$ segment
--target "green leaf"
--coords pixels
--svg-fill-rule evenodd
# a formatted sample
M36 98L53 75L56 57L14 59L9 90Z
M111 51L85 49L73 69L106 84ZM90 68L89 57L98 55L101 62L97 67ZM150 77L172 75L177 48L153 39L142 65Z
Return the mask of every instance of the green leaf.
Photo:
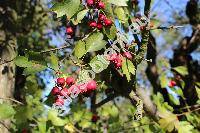
M52 109L52 111L51 109L48 113L48 120L50 120L51 121L53 125L58 126L64 126L66 122L66 121L62 119L59 117L58 116L58 112L57 111Z
M0 104L0 120L2 120L7 119L11 117L16 113L12 106L10 104L4 103L2 104Z
M51 9L57 14L57 17L62 17L60 16L66 15L69 20L77 11L78 11L80 3L80 0L63 0L63 2L56 2Z
M105 47L105 46L107 42L104 40L103 39L103 34L98 32L96 32L94 33L86 39L86 46L87 52L92 52L100 50Z
M79 124L79 126L83 128L84 130L84 128L88 128L92 125L91 121L90 121L83 119Z
M95 73L99 73L107 68L109 64L109 61L105 59L106 58L102 55L98 55L96 56L91 60L89 65L93 68L92 69Z
M72 18L72 21L75 26L76 25L81 22L81 21L85 16L89 10L90 9L86 9L81 11L76 15Z
M46 69L48 67L38 64L33 64L32 67L28 67L24 70L23 74L24 73L25 75L34 74L38 72L40 72Z
M78 110L80 111L74 112L73 117L73 121L75 122L79 122L81 120L84 113L82 110Z
M51 53L50 60L50 64L51 68L53 68L55 70L59 70L59 62L58 58L55 54Z
M116 37L117 31L116 27L113 25L109 28L104 28L103 33L104 31L104 35L105 33L107 37L112 40Z
M112 106L109 111L110 115L113 117L117 117L119 113L119 111L117 107L116 106Z
M125 23L128 19L123 8L122 7L119 7L115 8L114 12L117 16L119 20L123 23Z
M128 81L130 81L131 78L131 74L135 75L135 67L131 61L123 57L122 66L123 75L124 73L126 76Z
M90 71L86 70L85 71L84 69L80 71L78 76L78 80L77 83L85 83L91 79L90 74L91 74Z
M15 61L15 64L20 67L31 67L32 65L32 63L28 61L28 58L23 56L17 56L14 61Z
M184 76L187 75L188 75L188 71L186 67L184 66L177 66L179 67L171 68L180 74Z
M37 122L40 133L46 133L46 121L44 120L39 121Z
M78 41L75 45L74 51L74 55L78 58L80 58L85 54L87 53L86 46L85 42L84 42L80 40L81 41Z
M128 6L127 3L128 0L109 0L108 2L115 5L120 6Z
M159 125L160 123L161 128L165 129L169 132L172 132L174 128L178 126L179 122L176 115L168 111L165 111L159 114L162 119L159 120Z
M179 99L175 98L172 94L169 94L169 97L171 102L176 105L180 105L180 103Z
M195 88L198 95L199 100L200 98L200 88L196 85L195 84Z
M193 133L192 130L193 129L195 128L188 122L186 121L181 121L180 123L179 121L178 133Z
M168 86L168 82L169 82L167 78L165 73L162 73L159 78L161 83L161 87L164 88L167 86Z

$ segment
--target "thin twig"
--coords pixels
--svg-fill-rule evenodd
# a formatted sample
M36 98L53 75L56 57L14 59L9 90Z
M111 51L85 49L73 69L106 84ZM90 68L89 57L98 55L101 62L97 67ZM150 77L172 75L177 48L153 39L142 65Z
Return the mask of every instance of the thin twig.
M149 29L152 30L158 30L156 29L165 30L177 29L185 27L183 26L176 26L172 25L167 27L165 26L160 26L153 28Z
M0 65L2 65L13 61L16 57L10 60L1 60L4 62L0 62Z
M178 116L186 115L187 114L200 110L200 106L199 108L186 112L179 114L175 114Z
M12 131L1 121L0 120L0 124L4 126L10 133Z
M63 46L58 48L49 49L49 50L42 51L39 53L45 53L59 50L64 49L70 47L70 46L71 45L67 44Z
M14 99L10 98L6 98L0 97L0 99L4 100L8 100L12 101L21 105L25 105L23 103Z

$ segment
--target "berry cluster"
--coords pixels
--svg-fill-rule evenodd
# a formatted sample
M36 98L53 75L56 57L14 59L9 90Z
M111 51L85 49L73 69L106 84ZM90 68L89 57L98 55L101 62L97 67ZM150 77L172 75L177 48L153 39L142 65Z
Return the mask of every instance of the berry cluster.
M104 14L100 13L98 15L97 22L94 20L90 21L89 23L89 27L94 28L96 28L100 30L104 27L102 26L108 27L112 26L112 20L108 19ZM87 0L87 5L90 7L99 9L103 9L105 8L105 4L101 1L97 0Z
M74 78L72 77L67 77L69 78L64 79L66 78L57 78L56 84L55 88L54 86L51 92L52 95L56 96L55 104L59 106L60 106L64 105L64 101L66 97L67 98L73 93L77 94L82 93L89 92L95 90L96 90L97 86L96 81L92 80L88 81L87 83L77 84L76 83Z
M122 53L122 54L123 55L115 53L109 56L108 55L108 60L112 62L113 64L114 62L115 68L117 68L118 69L122 67L122 56L123 56L128 59L131 60L132 58L132 57L131 53L127 52L126 52Z

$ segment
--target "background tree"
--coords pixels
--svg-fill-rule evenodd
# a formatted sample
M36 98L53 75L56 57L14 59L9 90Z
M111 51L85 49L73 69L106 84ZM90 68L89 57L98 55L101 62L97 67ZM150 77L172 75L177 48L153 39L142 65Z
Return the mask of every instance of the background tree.
M0 57L1 55L0 74L0 97L3 101L0 105L1 132L38 132L42 133L51 132L178 132L199 132L199 120L200 76L199 62L192 58L199 55L199 40L200 36L199 29L200 13L198 0L189 0L186 5L185 11L186 17L183 12L173 14L173 21L169 22L162 20L161 9L157 12L153 11L160 1L153 2L150 0L141 1L133 0L103 0L99 1L89 0L84 1L74 0L57 0L50 3L35 0L27 1L17 1L4 1L0 2L1 34ZM74 89L76 85L81 93L69 104L63 96L69 95ZM64 43L56 48L50 45L50 40L58 35L63 37ZM60 111L49 108L56 104L63 108L68 113L62 116ZM101 70L95 73L95 79L91 81L91 76L86 72L93 69ZM117 53L105 56L105 51L112 47L116 49ZM173 4L167 0L163 2L171 8L172 13L177 12ZM185 36L182 29L187 23L192 27L185 27L186 32L192 31L191 36ZM166 57L165 53L169 54L171 49L170 44L176 45L171 58ZM138 33L131 31L130 26L137 23L139 26ZM50 92L43 89L50 87L55 86L47 96L41 95ZM55 14L50 14L47 8L47 4L51 9ZM138 22L148 22L144 25ZM145 20L144 15L151 21ZM50 80L52 77L55 81L55 83ZM175 44L180 40L179 45ZM170 16L165 15L170 20ZM62 33L64 28L66 33ZM141 15L137 12L143 12Z

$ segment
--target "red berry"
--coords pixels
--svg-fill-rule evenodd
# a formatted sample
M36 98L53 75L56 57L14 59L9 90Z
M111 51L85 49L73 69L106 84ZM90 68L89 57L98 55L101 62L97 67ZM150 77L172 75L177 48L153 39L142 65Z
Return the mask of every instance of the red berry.
M65 88L61 90L60 94L61 96L65 96L65 98L68 94L69 96L71 92L70 93L69 89Z
M107 58L109 59L107 60L114 61L118 58L118 56L115 52L115 54L109 55L111 56Z
M120 63L121 62L122 63L121 55L117 55L117 57L114 61L114 63Z
M70 77L66 78L66 84L69 85L73 85L75 83L75 79L73 77Z
M70 35L74 34L73 33L73 31L72 27L67 27L66 29L66 33Z
M100 21L104 21L106 18L106 16L105 15L100 13L98 17L98 18Z
M60 91L58 87L53 87L52 91L50 92L54 95L56 95L60 93Z
M122 63L120 62L119 62L115 64L115 67L118 69L122 67Z
M128 52L124 52L123 54L124 58L125 56L126 58L131 60L132 58L132 57L131 53Z
M97 29L101 30L103 27L104 26L100 23L97 23Z
M78 87L81 93L87 92L87 84L83 83L79 85L78 86Z
M86 1L88 6L93 6L94 4L94 0L88 0Z
M97 27L97 23L95 21L91 21L90 23L89 21L89 26L92 28L96 28Z
M99 116L95 114L93 114L92 118L92 122L97 122L99 118Z
M87 85L87 90L95 90L97 87L96 81L92 80L88 82Z
M59 98L56 99L55 103L56 105L60 106L64 105L64 99L59 97Z
M104 22L105 26L111 26L112 25L112 21L109 19L105 19Z
M77 85L73 85L67 90L71 93L75 91L77 91L73 89L76 89L74 88L79 89Z
M175 86L176 86L176 82L172 80L170 81L168 86L171 88Z
M105 8L105 4L104 3L100 1L97 5L97 8L100 9L104 9Z
M65 84L65 79L63 78L58 78L57 81L57 85L61 87L63 87Z
M22 133L28 133L27 129L23 128L25 129L22 129Z

